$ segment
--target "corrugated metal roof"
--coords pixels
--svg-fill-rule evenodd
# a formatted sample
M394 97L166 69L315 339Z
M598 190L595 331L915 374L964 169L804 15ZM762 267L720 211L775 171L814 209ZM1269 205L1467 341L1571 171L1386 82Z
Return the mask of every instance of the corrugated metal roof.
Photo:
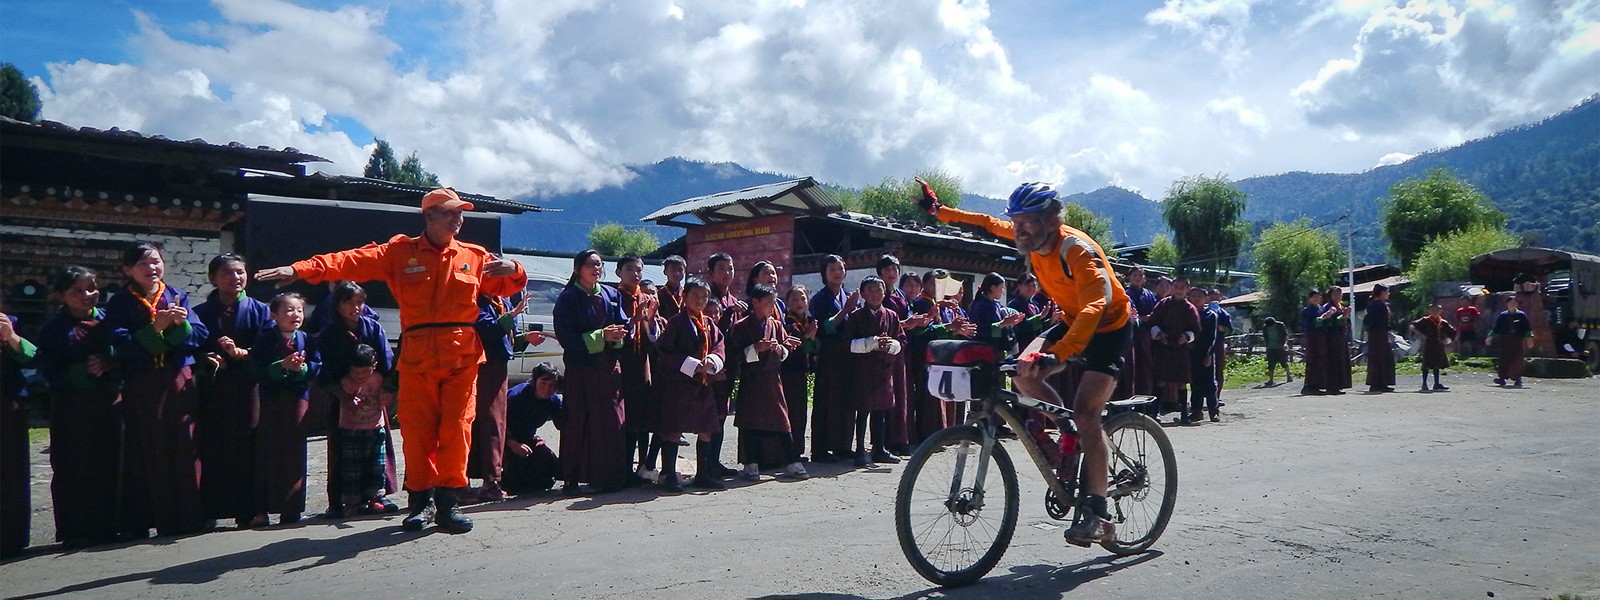
M880 216L844 211L827 214L826 218L850 227L870 230L895 238L913 238L932 243L959 247L991 254L1010 255L1017 253L1012 245L983 235L962 230L942 223L925 225L902 221L898 221Z
M640 221L653 221L665 225L686 225L671 219L691 213L703 223L709 223L790 213L826 214L841 210L842 206L810 176L681 200L667 205L641 218Z
M324 158L306 153L292 147L279 149L264 145L251 147L236 141L223 144L213 144L199 138L183 141L171 139L163 135L146 135L137 131L125 130L115 127L105 130L89 127L74 127L58 122L45 120L35 124L0 116L0 124L16 133L27 131L46 136L106 142L115 142L187 149L201 149L222 154L291 163L330 162Z

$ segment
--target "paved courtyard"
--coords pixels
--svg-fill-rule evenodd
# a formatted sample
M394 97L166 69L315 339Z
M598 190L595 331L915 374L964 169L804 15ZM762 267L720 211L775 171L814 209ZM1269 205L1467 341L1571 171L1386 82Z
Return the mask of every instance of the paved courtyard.
M478 529L467 535L401 532L398 517L366 517L338 523L314 519L291 526L150 540L67 553L47 548L0 566L0 589L7 598L45 598L860 598L1553 598L1560 594L1600 594L1600 380L1536 380L1524 391L1494 388L1485 374L1446 377L1452 392L1300 397L1285 388L1229 391L1222 424L1167 428L1179 455L1179 505L1172 524L1151 553L1124 558L1064 544L1059 525L1043 514L1043 483L1023 472L1021 521L1012 547L989 577L968 588L940 590L918 577L901 556L894 536L892 499L899 466L869 471L814 464L810 481L740 484L719 492L661 496L651 487L594 497L565 498L552 493L470 508ZM48 510L48 457L35 445L35 543L48 544L52 533ZM312 507L322 507L322 443L312 444Z

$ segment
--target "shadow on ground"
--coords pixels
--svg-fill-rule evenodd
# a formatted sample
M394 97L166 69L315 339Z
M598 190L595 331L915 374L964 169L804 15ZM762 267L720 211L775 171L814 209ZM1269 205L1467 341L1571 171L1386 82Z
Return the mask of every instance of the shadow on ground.
M1151 551L1137 556L1122 557L1107 555L1067 565L1030 565L1013 567L1007 573L990 575L969 586L954 588L933 587L889 600L912 600L980 598L1033 599L1055 599L1085 584L1163 556L1161 551ZM870 600L859 595L830 593L798 593L765 596L755 600Z
M329 539L298 538L271 543L261 547L151 571L129 574L66 586L50 591L11 597L15 600L27 600L95 590L126 583L146 581L154 585L197 584L215 581L225 574L236 570L266 568L294 563L311 558L317 558L316 563L285 568L284 573L301 572L353 558L365 551L407 542L435 532L433 528L419 532L405 532L398 525Z

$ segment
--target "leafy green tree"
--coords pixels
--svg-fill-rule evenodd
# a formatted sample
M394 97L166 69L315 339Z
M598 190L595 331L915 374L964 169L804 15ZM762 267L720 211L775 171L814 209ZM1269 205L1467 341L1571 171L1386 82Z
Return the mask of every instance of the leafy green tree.
M394 181L398 183L420 187L428 187L433 188L440 187L440 179L434 174L423 169L420 159L414 151L401 163L398 176Z
M1146 260L1149 264L1158 266L1171 267L1176 266L1180 258L1176 247L1168 236L1159 234L1153 238Z
M1101 216L1076 203L1065 203L1062 210L1062 216L1064 223L1087 234L1106 251L1110 252L1115 243L1113 236L1112 222L1110 218Z
M1289 223L1276 223L1264 230L1252 247L1260 289L1266 297L1262 306L1264 314L1276 317L1287 323L1294 323L1304 292L1313 288L1322 289L1333 283L1337 272L1342 268L1346 260L1344 249L1334 232L1313 228L1306 218Z
M641 255L654 251L660 247L660 241L649 231L641 229L628 229L617 223L608 223L594 226L588 233L589 246L607 257L616 257L631 253Z
M1429 171L1425 177L1407 179L1392 186L1388 197L1381 201L1384 232L1389 241L1392 254L1399 259L1403 268L1411 268L1425 246L1436 238L1484 224L1493 229L1503 229L1507 222L1507 216L1495 207L1487 196L1446 169L1438 168Z
M1433 289L1437 283L1469 280L1470 259L1480 254L1519 246L1522 242L1518 237L1506 231L1503 226L1479 223L1462 230L1445 234L1434 239L1418 253L1412 266L1405 274L1411 281L1403 293L1420 307L1432 301Z
M397 160L392 145L384 140L375 138L375 147L363 172L364 177L419 187L441 187L440 179L434 174L425 170L417 154L413 152L402 161Z
M41 108L41 103L37 89L24 75L20 70L10 63L0 63L0 115L13 119L32 123L37 122Z
M1172 239L1181 259L1176 266L1180 272L1200 272L1208 280L1215 280L1218 271L1232 268L1249 234L1248 224L1241 221L1247 195L1238 189L1223 175L1213 177L1201 176L1185 177L1174 182L1162 202L1163 217L1174 234Z
M916 204L922 193L921 188L914 178L902 179L886 177L878 184L858 191L850 190L830 189L830 193L834 195L847 210L897 219L918 221L927 223L933 221L932 217L918 208ZM922 170L916 175L928 182L945 206L959 206L963 194L961 180L956 176L937 170Z
M392 147L386 140L374 138L375 147L363 172L363 177L388 181L394 181L398 176L400 166L396 158Z

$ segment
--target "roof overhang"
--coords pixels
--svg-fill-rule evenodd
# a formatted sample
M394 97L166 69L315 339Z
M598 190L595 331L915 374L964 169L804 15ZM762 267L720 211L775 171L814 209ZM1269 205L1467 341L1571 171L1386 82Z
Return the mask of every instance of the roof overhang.
M820 185L811 177L800 178L685 199L667 205L641 218L640 221L653 222L662 225L689 228L703 225L785 214L827 214L841 210L842 206ZM679 219L690 215L700 223Z

